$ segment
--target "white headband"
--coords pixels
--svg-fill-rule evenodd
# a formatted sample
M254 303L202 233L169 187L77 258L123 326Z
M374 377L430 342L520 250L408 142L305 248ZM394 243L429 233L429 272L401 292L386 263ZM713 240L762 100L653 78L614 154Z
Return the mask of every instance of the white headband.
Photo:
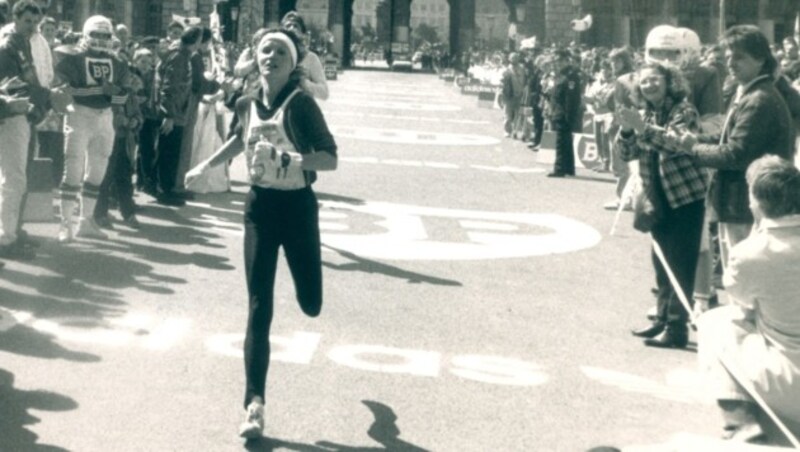
M285 46L289 49L292 62L292 70L296 67L298 63L298 51L296 46L294 43L286 34L278 32L271 32L264 35L259 42L259 48L260 48L265 39L277 40L285 44Z

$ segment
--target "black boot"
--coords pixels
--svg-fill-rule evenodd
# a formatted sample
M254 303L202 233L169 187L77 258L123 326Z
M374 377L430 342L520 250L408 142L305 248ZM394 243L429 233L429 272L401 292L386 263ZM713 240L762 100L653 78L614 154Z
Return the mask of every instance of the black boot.
M688 328L685 322L671 322L665 325L667 326L662 333L650 339L645 339L644 344L648 346L660 348L685 348L688 343Z
M647 327L640 329L631 331L632 334L637 337L652 338L660 334L664 331L666 327L666 323L657 320Z

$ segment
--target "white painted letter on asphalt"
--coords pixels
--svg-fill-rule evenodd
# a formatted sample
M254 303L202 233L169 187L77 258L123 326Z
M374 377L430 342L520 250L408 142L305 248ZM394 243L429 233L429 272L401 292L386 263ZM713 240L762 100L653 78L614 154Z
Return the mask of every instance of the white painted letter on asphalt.
M481 382L502 385L527 386L535 386L543 384L548 381L548 376L540 370L540 366L532 363L514 359L482 355L461 355L453 358L452 362L455 367L451 369L452 373L460 377Z
M387 373L403 373L420 376L437 377L439 372L440 360L440 354L435 352L394 348L375 345L349 345L336 347L328 353L330 359L342 365L362 370ZM399 358L400 362L396 362Z

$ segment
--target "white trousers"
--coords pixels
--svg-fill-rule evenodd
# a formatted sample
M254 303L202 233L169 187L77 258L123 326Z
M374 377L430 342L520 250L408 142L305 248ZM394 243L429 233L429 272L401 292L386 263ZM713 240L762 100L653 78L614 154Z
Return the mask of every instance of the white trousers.
M65 139L65 156L63 184L73 187L80 187L83 182L98 186L102 183L113 147L114 137L113 114L110 108L99 110L78 105L74 105L75 110L66 116L65 125L66 134Z
M17 240L17 229L22 198L27 188L27 181L26 174L30 136L30 126L24 114L0 120L0 141L2 145L0 149L0 245L7 245Z

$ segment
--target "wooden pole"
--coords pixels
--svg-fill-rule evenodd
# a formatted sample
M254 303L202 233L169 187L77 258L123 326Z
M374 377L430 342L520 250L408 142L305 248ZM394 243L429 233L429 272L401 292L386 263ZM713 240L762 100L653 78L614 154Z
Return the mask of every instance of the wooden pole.
M724 33L726 29L726 0L720 0L719 7L720 11L719 22L719 36L721 37Z

